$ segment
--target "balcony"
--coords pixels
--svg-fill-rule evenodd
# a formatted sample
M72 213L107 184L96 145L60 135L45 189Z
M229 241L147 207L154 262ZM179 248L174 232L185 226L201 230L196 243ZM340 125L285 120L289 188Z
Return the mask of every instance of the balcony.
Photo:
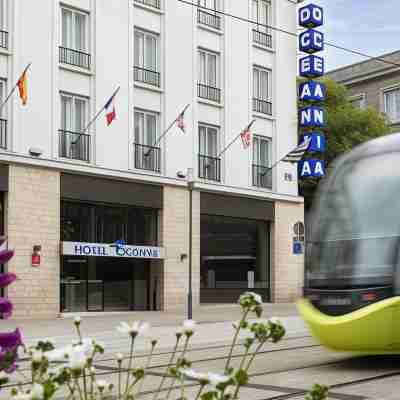
M134 144L135 156L135 168L138 169L156 172L159 173L161 172L160 162L161 158L161 149L158 147L143 145L136 143Z
M160 0L135 0L135 3L139 3L144 5L158 9L161 9L161 4Z
M134 69L134 79L135 81L145 83L153 86L160 87L160 73L155 71L146 69L141 67L135 66Z
M259 113L265 114L268 115L272 115L272 103L268 101L256 98L253 98L253 111Z
M198 84L198 97L201 98L209 100L218 103L222 102L221 101L221 90L217 88L199 83Z
M217 30L221 30L221 17L218 15L210 13L200 9L198 9L198 23L212 28Z
M265 166L253 164L253 186L269 189L272 189L272 170L269 168Z
M271 48L272 48L272 35L264 32L262 32L256 29L253 29L253 39L254 43L256 43L264 47Z
M4 49L8 49L8 32L1 30L0 31L0 47Z
M91 64L91 55L83 52L63 47L59 47L59 62L61 63L70 65L90 70Z
M199 165L199 178L214 181L221 182L221 160L222 159L203 155L198 155Z
M59 130L59 157L88 162L90 161L90 135L63 130Z
M7 149L7 120L3 119L0 119L0 148L5 149Z

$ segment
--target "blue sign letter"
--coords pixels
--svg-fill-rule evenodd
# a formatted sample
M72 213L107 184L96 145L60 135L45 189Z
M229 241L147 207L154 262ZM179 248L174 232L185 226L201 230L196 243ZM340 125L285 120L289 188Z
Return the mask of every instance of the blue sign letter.
M320 77L320 76L324 75L324 59L320 57L312 55L308 56L300 59L299 64L299 72L300 76L310 78Z
M303 107L305 108L300 109L300 125L302 128L319 127L325 127L325 112L323 108L313 106Z
M310 4L306 6L299 9L299 25L306 28L314 28L323 25L324 21L323 14L323 9L320 7L313 4Z
M303 160L298 163L299 175L301 178L308 177L321 177L325 176L325 164L323 160L311 159L307 160Z
M326 98L326 87L324 83L313 81L308 81L301 84L300 83L299 90L299 99L302 101L314 100L315 101L324 101Z
M299 39L299 47L300 51L311 54L324 50L324 34L318 31L310 29L300 34Z
M324 135L320 133L316 132L311 132L309 133L305 133L302 137L301 141L299 142L303 143L305 139L311 137L311 141L308 150L310 152L318 152L322 153L325 152L326 148L326 141Z

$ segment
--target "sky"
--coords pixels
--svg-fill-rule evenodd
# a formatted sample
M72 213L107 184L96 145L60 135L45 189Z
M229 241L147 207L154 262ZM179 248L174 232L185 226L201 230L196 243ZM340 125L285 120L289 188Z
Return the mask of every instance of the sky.
M400 49L400 0L313 0L309 2L320 5L324 8L325 16L325 24L323 28L317 28L325 33L325 40L329 42L373 56L377 56ZM327 71L346 65L366 60L366 58L354 55L344 51L327 47L324 53ZM301 4L307 4L308 0Z

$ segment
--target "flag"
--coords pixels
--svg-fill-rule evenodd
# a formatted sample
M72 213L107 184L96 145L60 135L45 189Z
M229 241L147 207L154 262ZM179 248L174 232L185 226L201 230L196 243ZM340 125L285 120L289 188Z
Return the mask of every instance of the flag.
M176 121L178 129L179 128L183 133L187 133L185 131L184 116L184 113L181 113L178 117Z
M241 137L244 149L246 149L250 146L251 142L251 134L250 129L251 125L250 125L240 134L240 138Z
M116 112L114 103L114 99L117 92L114 92L114 93L106 103L104 108L106 112L106 117L108 127L116 117Z
M311 137L307 137L303 142L292 151L283 158L282 161L287 162L294 163L300 161L309 147L311 142Z
M19 90L19 94L22 101L22 104L25 105L27 104L27 70L26 68L20 77L17 83Z

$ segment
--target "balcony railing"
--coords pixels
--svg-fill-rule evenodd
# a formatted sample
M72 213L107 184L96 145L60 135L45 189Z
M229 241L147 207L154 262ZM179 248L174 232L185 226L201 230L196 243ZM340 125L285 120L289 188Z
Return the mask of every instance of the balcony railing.
M217 88L199 83L198 84L198 97L201 98L213 101L217 103L221 103L221 89Z
M262 32L256 29L253 29L253 41L256 43L261 45L265 47L272 48L272 36L273 35Z
M7 149L7 120L3 119L0 119L0 148L5 149Z
M90 162L90 135L63 130L59 130L59 156L65 158Z
M161 1L159 0L135 0L136 3L138 3L155 8L160 9L161 7Z
M161 151L159 147L148 146L135 143L134 145L135 151L135 168L138 169L146 170L155 172L160 173L161 169L160 167Z
M268 101L260 99L254 98L253 99L253 111L256 112L269 115L272 115L272 103Z
M8 49L8 32L1 30L0 31L0 47L6 49Z
M155 71L146 69L141 67L135 66L134 69L134 80L140 82L141 82L158 87L160 87L160 73Z
M203 155L199 155L199 178L204 179L220 182L221 180L221 160L222 159Z
M272 189L272 170L269 168L265 166L253 164L253 186L265 188L270 189Z
M218 30L221 30L221 17L218 15L210 13L200 9L198 9L198 23L211 27Z
M61 63L79 67L90 70L91 65L91 55L84 52L71 49L63 47L59 47L59 62Z

